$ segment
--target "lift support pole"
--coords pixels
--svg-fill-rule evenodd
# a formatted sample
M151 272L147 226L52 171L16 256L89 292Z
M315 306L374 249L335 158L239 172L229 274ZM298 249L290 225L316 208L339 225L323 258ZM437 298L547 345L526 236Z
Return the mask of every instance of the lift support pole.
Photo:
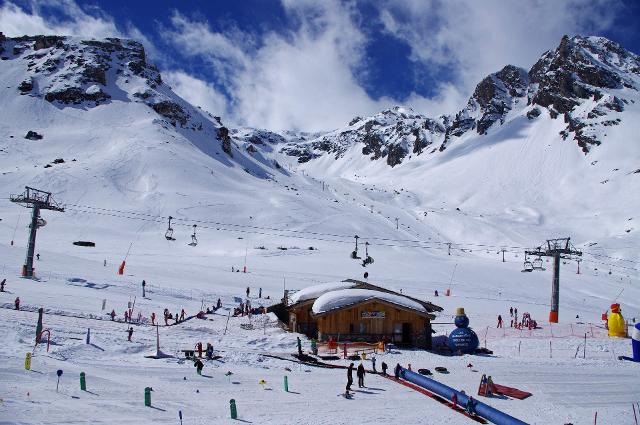
M50 210L64 212L64 208L57 204L52 198L52 193L43 191L29 187L25 187L25 193L18 195L10 195L11 202L22 204L27 207L32 209L32 213L27 251L25 262L22 269L22 277L32 278L34 274L33 262L34 258L37 229L46 223L40 217L40 210Z
M558 239L550 239L546 241L546 248L540 246L533 250L525 250L525 260L527 255L542 257L553 257L553 267L552 288L550 309L549 318L549 323L558 323L559 313L559 295L560 273L560 263L562 258L570 258L573 256L581 256L582 252L576 250L570 242L570 238L560 238Z

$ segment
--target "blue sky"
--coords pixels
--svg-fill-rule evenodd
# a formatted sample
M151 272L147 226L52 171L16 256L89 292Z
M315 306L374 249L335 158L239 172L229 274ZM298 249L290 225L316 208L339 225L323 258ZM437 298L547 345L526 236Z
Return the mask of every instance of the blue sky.
M320 130L342 126L354 116L371 114L396 104L403 104L429 115L454 112L463 106L476 84L486 75L510 64L529 68L544 51L555 48L563 34L603 35L639 54L640 48L638 25L640 2L607 0L523 1L404 0L316 1L309 0L177 1L91 1L53 0L33 1L14 0L0 2L0 29L9 35L53 33L94 37L117 36L138 39L144 43L151 58L161 69L164 79L183 97L234 124L277 129Z

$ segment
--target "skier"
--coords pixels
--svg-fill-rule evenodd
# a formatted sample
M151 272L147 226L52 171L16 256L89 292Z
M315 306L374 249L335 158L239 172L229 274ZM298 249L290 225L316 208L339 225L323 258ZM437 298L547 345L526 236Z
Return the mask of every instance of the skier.
M510 316L513 317L513 307L510 307Z
M466 409L469 414L475 416L476 412L475 407L475 402L472 396L469 396L466 406Z
M398 362L394 370L394 375L396 379L399 379L401 370L401 367L399 363Z
M301 356L302 356L303 353L302 352L301 340L298 336L297 339L297 343L298 355Z
M40 254L39 253L37 254L36 255L37 260L40 260Z
M196 359L194 363L194 367L196 367L197 372L198 376L202 374L202 370L204 366L203 362L199 359Z
M125 324L126 323L130 322L129 321L129 315L128 310L125 310L124 317Z
M374 373L377 373L376 366L376 360L375 356L372 355L371 359L372 363L372 368Z
M152 311L151 316L152 325L155 325L155 320L156 316L154 311L153 313Z
M133 333L134 332L133 327L131 327L127 330L128 336L128 341L130 342L132 341L132 337Z
M382 373L385 377L387 374L387 368L388 368L387 364L383 361L381 365L382 369Z
M353 374L354 364L352 363L351 362L347 370L347 382L345 396L348 396L351 388L351 386L353 383Z
M18 297L17 296L14 302L15 306L15 310L19 310L20 304L20 298Z
M503 326L502 319L501 315L498 315L498 319L497 328L502 328Z
M175 322L176 324L179 323L179 316L177 312L176 313L175 318Z
M144 279L142 282L142 296L144 299L146 295L145 292L146 282Z
M250 289L248 286L246 289L246 294L247 298L249 297L250 293Z
M6 281L6 278L4 279L0 282L0 292L4 292L5 285Z
M203 349L201 341L200 343L199 341L196 345L198 352L198 357L201 358L202 358L202 353Z
M212 360L213 356L213 347L211 343L207 343L206 354L206 356L208 360Z
M114 321L115 319L116 314L114 309L111 310L113 311L109 314L111 318L111 321Z
M168 325L169 314L168 309L165 308L164 312L164 316L165 326L169 326Z
M222 307L221 299L219 298L218 298L216 306L217 308L218 309Z
M259 298L262 298L262 289L260 286L259 291Z
M359 388L363 388L365 387L364 383L364 379L365 373L366 375L365 369L362 363L360 363L357 369L358 383Z
M180 322L184 321L185 317L185 310L183 309L181 309L180 318Z
M103 265L105 268L107 264L106 259L104 259Z
M489 398L490 397L493 395L493 381L491 376L488 376L486 384L486 394Z
M434 292L434 296L437 297L439 296L438 290L435 290Z

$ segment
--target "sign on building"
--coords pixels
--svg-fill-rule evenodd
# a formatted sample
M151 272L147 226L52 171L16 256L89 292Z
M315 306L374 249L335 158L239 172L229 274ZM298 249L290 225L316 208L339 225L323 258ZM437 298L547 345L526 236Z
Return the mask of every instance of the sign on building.
M365 319L368 318L374 319L375 318L380 318L384 319L385 317L385 311L362 311L361 314L361 318Z

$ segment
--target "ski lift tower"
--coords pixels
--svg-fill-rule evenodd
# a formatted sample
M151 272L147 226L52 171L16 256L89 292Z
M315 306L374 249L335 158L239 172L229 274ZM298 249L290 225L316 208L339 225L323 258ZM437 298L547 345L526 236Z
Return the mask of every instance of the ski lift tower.
M52 198L52 193L32 188L27 186L24 193L19 195L10 195L11 202L21 204L28 208L32 208L32 214L28 246L26 259L22 269L22 277L33 278L33 264L36 236L37 229L45 225L47 222L40 217L40 210L51 210L60 212L64 212L64 208L55 202Z
M553 257L553 273L552 288L551 305L549 319L549 323L558 323L559 301L560 261L563 258L570 258L573 256L581 256L582 252L577 250L570 242L570 238L560 238L556 239L550 239L546 241L546 246L540 246L535 250L529 251L525 251L525 257L529 255L541 257Z

